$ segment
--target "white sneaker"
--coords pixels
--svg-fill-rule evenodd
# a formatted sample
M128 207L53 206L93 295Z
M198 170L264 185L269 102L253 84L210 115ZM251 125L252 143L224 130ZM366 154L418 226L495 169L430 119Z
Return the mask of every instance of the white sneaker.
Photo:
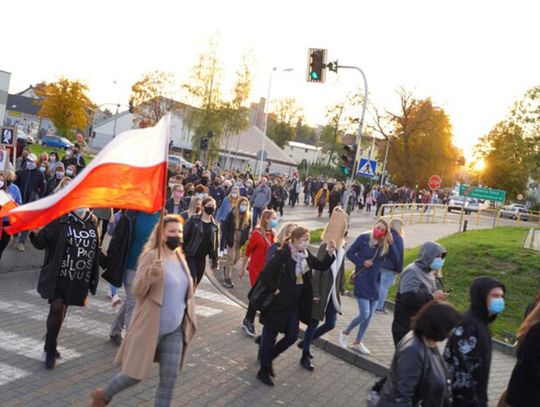
M348 339L348 335L346 335L341 331L340 330L339 337L339 344L341 348L346 349L347 347Z
M117 294L112 297L112 306L115 307L121 303L122 300Z
M370 351L366 348L362 342L358 343L360 344L354 345L353 344L353 348L358 351L362 354L366 355L370 355Z
M25 247L24 244L20 243L17 246L17 250L21 252L24 252L25 251Z
M227 256L227 249L224 249L223 252L223 256Z

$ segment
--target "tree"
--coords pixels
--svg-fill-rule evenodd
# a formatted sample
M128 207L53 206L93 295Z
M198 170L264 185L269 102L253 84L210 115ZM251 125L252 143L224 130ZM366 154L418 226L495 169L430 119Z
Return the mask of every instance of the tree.
M284 148L285 141L290 140L294 140L296 132L295 126L302 117L302 107L298 105L296 99L292 98L285 98L277 101L274 111L269 116L267 134L280 148Z
M327 165L331 165L333 161L333 156L339 139L342 137L344 129L344 103L338 103L328 108L326 113L327 123L321 134L320 142L324 151L329 152L329 156Z
M134 121L139 122L143 119L147 126L154 126L163 116L173 109L174 104L173 97L175 89L175 79L173 74L159 71L154 71L145 74L142 79L133 84L131 89L132 91L130 98L130 106L133 106Z
M91 120L90 116L92 111L95 110L95 106L87 95L89 89L87 85L79 81L74 81L61 77L57 82L40 84L36 89L36 95L42 99L38 102L40 105L39 116L50 118L57 130L58 134L72 138L74 137L76 131L84 128L89 124Z

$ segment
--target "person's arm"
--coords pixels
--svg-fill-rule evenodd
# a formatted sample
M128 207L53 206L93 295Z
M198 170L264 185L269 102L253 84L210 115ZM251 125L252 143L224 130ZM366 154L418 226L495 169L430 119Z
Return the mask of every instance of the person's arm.
M183 227L183 240L184 244L185 244L191 240L189 240L191 237L191 230L193 226L193 222L192 218L188 218L186 222Z
M401 292L400 297L402 302L407 306L413 309L418 310L425 304L433 300L434 296L429 292L424 284L411 274L412 275L402 275L402 281L400 281L400 285L404 287L411 287L410 291Z
M220 235L220 231L219 226L218 224L214 225L214 244L211 249L210 256L210 257L212 261L212 268L214 269L218 269L219 267L219 262L218 253L220 245L219 239Z
M259 277L266 288L267 287L272 293L279 289L279 285L280 281L278 281L279 274L281 273L282 267L282 260L280 255L275 255L268 261L261 272Z
M366 242L367 235L361 235L357 237L357 238L349 248L346 253L346 257L358 268L364 267L364 262L369 259L358 255L358 253L362 247Z
M308 249L308 256L306 260L310 269L319 270L324 272L330 268L332 264L335 260L335 254L331 255L327 252L324 258L321 260L311 254Z
M61 225L57 219L47 225L36 234L33 230L29 235L31 243L36 249L41 250L46 248L56 242L59 233L59 229Z
M266 190L266 200L265 207L266 207L270 204L272 196L271 191L269 187L267 187Z
M425 363L423 354L424 350L415 349L414 347L410 347L397 351L395 356L396 360L394 375L395 375L395 391L396 399L400 401L396 404L400 407L412 407L414 406L413 402L417 387L422 384L420 382Z
M163 261L151 258L153 254L148 253L140 257L133 285L133 294L138 298L142 298L147 295L152 285L158 281L162 276L164 269Z
M231 211L227 216L224 222L223 223L223 237L225 240L225 242L228 247L232 247L234 244L234 239L230 245L229 237L231 232L231 228L235 229L234 228L234 211ZM233 234L233 239L234 237L234 232Z
M540 323L534 323L526 334L522 345L523 363L524 369L529 381L540 387Z

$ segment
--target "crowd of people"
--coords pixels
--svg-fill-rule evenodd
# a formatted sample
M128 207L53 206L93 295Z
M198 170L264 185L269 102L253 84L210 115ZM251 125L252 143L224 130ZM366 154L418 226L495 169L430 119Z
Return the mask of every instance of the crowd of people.
M223 272L225 288L233 288L232 276L248 273L251 290L248 296L249 307L240 326L258 345L259 370L256 378L272 387L275 379L274 360L296 342L301 350L299 364L308 371L314 371L311 343L336 328L346 278L350 278L359 313L338 334L341 347L349 347L349 335L358 328L351 347L364 355L371 354L363 340L375 313L387 313L384 307L389 288L399 275L399 280L391 333L396 347L390 374L374 386L378 406L487 406L487 389L491 358L491 334L488 327L504 309L506 290L502 283L488 277L477 277L471 285L471 307L462 315L449 304L439 280L448 252L435 242L423 243L417 261L404 265L404 225L398 218L389 222L379 217L370 231L359 235L347 246L347 211L377 209L387 202L414 202L438 199L425 191L371 187L355 183L345 195L346 185L308 178L303 183L298 176L261 177L258 182L248 173L221 172L217 166L208 171L197 161L192 169L177 168L169 173L166 215L121 209L77 209L28 234L32 245L47 252L38 283L38 293L49 302L44 349L46 369L53 369L59 356L57 338L70 306L85 306L89 294L95 295L100 275L115 289L124 287L124 298L110 326L109 340L120 347L115 360L122 370L101 388L91 391L92 406L106 406L119 392L149 377L155 359L160 363L159 382L155 400L157 406L170 406L175 382L197 328L194 294L206 272ZM77 146L60 160L57 154L22 154L16 173L0 174L0 186L20 203L30 202L62 188L85 164ZM518 361L504 399L512 406L533 406L522 394L529 390L538 404L538 346L540 301L534 302L518 336ZM300 224L279 222L286 205L297 206L303 192L304 204L316 207L320 217L327 206L330 218L317 253L310 253L310 231ZM345 260L352 262L355 271L346 277ZM258 337L254 323L258 310L262 329ZM300 321L308 328L298 344ZM17 243L23 246L28 233L22 232ZM446 341L444 353L439 353L437 343ZM111 238L107 245L102 244L107 232Z

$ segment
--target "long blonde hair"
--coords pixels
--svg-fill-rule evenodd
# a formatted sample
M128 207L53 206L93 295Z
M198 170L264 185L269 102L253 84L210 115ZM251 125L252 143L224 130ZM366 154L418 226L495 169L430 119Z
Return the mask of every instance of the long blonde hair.
M203 199L200 197L192 196L190 200L190 202L188 210L188 217L190 217L197 214L196 209L199 203L201 204L201 208ZM201 215L202 213L202 207L201 209Z
M522 323L518 331L517 337L517 341L519 345L521 345L527 333L531 327L540 321L540 302L537 302L533 309L529 313L525 319Z
M373 235L373 230L378 224L382 224L385 227L386 233L381 243L382 249L378 256L383 256L387 254L389 249L390 241L390 235L391 237L390 228L388 223L385 219L381 218L376 221L370 234L369 244L371 248L375 247L377 242Z
M404 223L401 219L397 218L393 219L392 219L389 224L391 230L393 230L398 233L399 236L403 237L404 235Z
M140 257L141 257L150 251L158 249L159 243L160 222L158 222L153 229L149 238L145 244L141 253ZM166 214L163 219L163 228L169 223L179 223L183 227L182 219L180 215L172 214ZM166 247L165 246L165 239L161 239L162 243L162 248ZM179 246L176 250L182 250Z
M288 222L283 224L282 224L279 229L274 240L274 242L280 244L284 241L286 237L290 235L292 229L298 226L299 225L293 222Z
M249 226L249 222L251 218L251 215L249 201L246 197L239 197L237 204L233 209L235 218L235 230L245 229ZM247 206L247 210L242 213L239 208L242 203L245 203Z

